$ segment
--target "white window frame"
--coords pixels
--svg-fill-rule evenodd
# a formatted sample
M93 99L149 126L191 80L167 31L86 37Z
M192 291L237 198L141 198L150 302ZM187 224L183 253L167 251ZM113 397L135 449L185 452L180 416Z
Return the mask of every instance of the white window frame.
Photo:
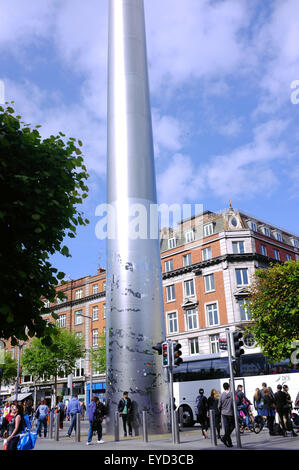
M97 345L98 347L99 341L99 335L98 328L94 329L92 329L92 348L96 347Z
M103 318L106 319L106 304L104 304L103 307Z
M220 337L219 333L217 334L209 335L210 351L211 354L215 354L220 352L219 345L219 337Z
M240 320L243 321L248 321L252 318L251 317L250 313L247 313L245 309L242 306L247 303L249 302L245 300L247 299L239 299L238 302L240 316ZM244 317L245 315L245 318L242 318L242 313Z
M261 244L260 247L260 253L265 256L267 256L267 248L266 246Z
M212 274L205 275L204 277L205 293L214 292L215 290L215 280L214 273L210 273Z
M212 259L212 251L211 247L207 247L203 249L202 250L202 260L205 261Z
M293 238L291 240L293 245L295 248L299 248L299 243L297 239Z
M241 241L233 241L232 244L233 253L236 254L244 254L245 252L245 245L243 240Z
M249 275L248 268L236 268L235 271L236 280L237 286L245 286L249 285ZM241 275L241 283L238 283L238 280L237 271L240 271ZM247 274L247 282L244 282L244 272L248 273Z
M167 273L173 270L173 259L168 259L170 260L165 261L164 265L165 271L165 273Z
M83 290L82 288L75 291L75 300L77 300L82 299L83 295Z
M273 254L274 258L275 259L280 261L281 257L280 259L280 254L279 250L274 248L273 250Z
M189 355L195 355L199 354L199 337L194 337L196 338L190 338L188 339Z
M253 221L249 221L249 226L251 230L257 232L257 226L256 222Z
M212 223L209 223L205 225L204 226L203 228L204 234L205 237L210 236L214 234L214 224Z
M186 243L190 243L194 241L195 239L195 235L193 230L186 232L185 235L185 239Z
M99 288L98 284L94 284L92 287L92 294L94 294L98 293Z
M83 322L83 310L81 309L75 311L75 325L81 325ZM77 312L81 312L81 314L79 313Z
M176 238L174 237L170 238L168 240L168 249L172 249L176 247Z
M51 301L47 300L45 301L44 302L44 307L46 308L50 308L50 302Z
M198 323L198 310L196 309L188 309L185 311L186 331L198 330L197 329L199 328Z
M178 333L178 312L176 311L172 311L174 312L167 312L167 330L169 335Z
M171 284L171 285L166 286L166 300L167 302L171 302L176 300L175 297L175 284ZM170 291L172 293L174 297L170 296L169 295Z
M269 237L271 236L271 232L269 227L264 227L264 228L263 232L264 230L264 236L265 234L268 238Z
M66 314L61 314L56 321L56 326L59 328L65 328L66 326Z
M192 254L190 253L188 253L182 256L183 263L183 267L186 267L191 265L192 263ZM187 261L189 262L186 262Z
M215 302L210 302L205 304L206 320L206 321L207 326L211 326L210 327L219 325L220 324L220 320L218 303L217 301ZM213 321L211 323L210 320L210 313L212 313L212 316ZM213 307L211 306L215 306L217 307L213 308L212 312L210 311L209 307ZM215 320L215 315L217 315L217 322L213 320Z
M291 261L292 259L291 255L287 253L286 254L286 261Z
M99 318L99 309L98 305L96 305L92 307L92 321L97 321Z
M184 281L183 280L184 294L184 298L194 297L195 295L195 288L194 279L192 278L193 279L188 279ZM188 294L187 291L188 289L190 292L193 291L193 293ZM191 286L192 286L192 288L188 287Z

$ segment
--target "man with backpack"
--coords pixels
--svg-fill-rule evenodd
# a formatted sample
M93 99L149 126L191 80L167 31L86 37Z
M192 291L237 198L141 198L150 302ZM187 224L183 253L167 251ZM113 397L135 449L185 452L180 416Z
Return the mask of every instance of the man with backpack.
M201 426L202 432L203 435L205 439L208 438L207 432L208 426L208 420L207 416L208 412L208 401L206 397L205 395L204 397L204 389L200 388L202 389L199 389L199 394L196 398L196 405L197 415L197 419Z
M88 439L86 445L90 445L92 440L93 434L96 430L98 438L97 443L101 444L105 442L102 438L102 422L104 418L105 412L105 407L100 401L98 397L93 397L91 402L88 407L89 430L88 435Z

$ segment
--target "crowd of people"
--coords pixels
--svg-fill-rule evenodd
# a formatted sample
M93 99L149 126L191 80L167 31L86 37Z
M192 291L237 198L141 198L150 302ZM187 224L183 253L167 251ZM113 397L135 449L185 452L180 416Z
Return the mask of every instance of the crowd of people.
M298 435L295 431L292 422L291 415L293 404L287 385L277 385L277 391L274 393L270 387L263 383L261 389L256 388L253 400L253 405L258 417L266 420L270 436L279 434L286 436L289 430L294 437ZM217 433L217 438L221 440L227 447L232 447L231 434L235 427L233 404L234 397L232 392L228 383L223 383L223 394L213 388L208 399L204 394L204 390L200 388L195 405L197 413L197 421L199 422L204 438L208 437L207 432L209 425L209 420L210 410L215 410L215 426ZM240 417L244 417L246 427L249 428L249 420L252 404L249 399L245 396L242 385L238 385L235 397L237 410ZM294 407L299 407L299 391L294 404ZM224 434L221 438L220 432L221 424L222 419L224 430ZM275 424L277 414L278 419L278 423Z

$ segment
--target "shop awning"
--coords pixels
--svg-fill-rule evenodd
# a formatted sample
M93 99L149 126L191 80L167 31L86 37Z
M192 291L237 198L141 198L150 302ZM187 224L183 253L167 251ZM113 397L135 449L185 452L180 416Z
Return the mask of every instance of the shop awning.
M17 401L22 401L28 397L32 395L32 391L31 393L22 393L18 394L17 399L19 400ZM12 401L16 400L16 395L14 395L12 396L5 401Z

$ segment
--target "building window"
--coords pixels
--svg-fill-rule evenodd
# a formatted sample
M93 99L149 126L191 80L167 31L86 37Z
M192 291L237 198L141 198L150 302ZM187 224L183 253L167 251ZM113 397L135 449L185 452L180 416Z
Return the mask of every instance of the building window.
M50 308L50 301L48 300L44 302L44 307L46 308Z
M75 365L74 376L76 377L80 377L84 376L84 366L83 368L84 363L84 359L80 358L82 359L77 360Z
M106 291L106 282L104 282L103 285L103 291Z
M199 338L191 338L193 339L189 339L189 353L190 355L199 354Z
M11 358L14 359L15 357L15 348L11 348L10 354L11 352Z
M173 270L173 261L172 259L170 260L165 261L165 272L169 272Z
M292 239L292 243L295 248L298 248L299 247L299 243L297 239L292 238L291 241Z
M286 254L286 261L291 261L292 259L291 255L290 254Z
M242 321L247 321L251 319L251 315L249 310L247 306L248 302L244 299L239 299L241 300L238 300L240 315L241 322Z
M236 242L232 242L233 252L235 254L243 254L245 252L244 249L244 242L242 241L234 241Z
M98 293L98 284L96 284L92 286L92 294L94 294Z
M62 315L60 315L58 319L56 321L56 326L60 328L62 328L66 327L66 315L64 314Z
M268 237L270 237L270 229L268 227L264 227L264 234Z
M186 267L192 264L191 257L191 253L187 253L189 254L183 255L182 260L183 258L183 267Z
M210 224L204 225L204 236L206 237L212 235L214 233L213 224L214 223L208 223Z
M75 335L76 338L82 338L82 332L76 332Z
M257 226L255 222L251 221L249 222L249 226L251 230L256 232L257 230Z
M265 256L267 256L267 251L266 246L262 245L260 245L260 253Z
M211 275L204 276L205 290L206 293L210 292L215 290L215 287L214 274L209 274Z
M281 242L283 241L282 234L280 232L276 232L276 239Z
M82 310L78 310L76 311L75 312L75 325L78 325L83 323L83 315L82 317L83 312Z
M185 281L184 282L184 293L185 297L195 296L194 287L194 283L193 279Z
M105 320L106 316L106 304L104 304L103 307L103 317Z
M92 347L94 347L98 345L98 329L93 329L92 332Z
M202 257L203 261L205 261L211 259L212 257L211 247L208 247L202 250Z
M193 330L198 328L198 314L196 309L190 309L186 310L186 318L187 330Z
M248 285L248 269L246 268L239 268L241 269L236 269L236 275L237 285L240 286L244 285Z
M175 288L174 283L173 285L167 286L166 289L166 294L167 302L174 301L175 299Z
M211 354L219 353L219 334L214 334L216 335L210 335L210 350Z
M168 249L171 249L176 247L176 238L173 237L173 238L168 239Z
M93 306L92 309L92 317L93 321L94 321L98 320L99 316L99 307L97 306Z
M171 313L170 312L167 316L168 322L168 334L173 334L177 332L178 332L178 324L177 313L175 312Z
M212 303L214 304L210 304L206 305L207 320L208 326L212 326L217 325L219 324L219 320L218 309L217 303Z
M280 260L280 254L278 250L274 249L273 248L274 259L279 260Z
M185 237L186 243L190 243L190 242L194 241L195 238L193 230L191 231L186 232Z
M255 347L256 342L254 337L255 336L251 334L247 334L244 338L244 343L246 347L251 348Z
M75 299L78 300L76 299L81 299L83 296L83 289L79 289L75 291Z

